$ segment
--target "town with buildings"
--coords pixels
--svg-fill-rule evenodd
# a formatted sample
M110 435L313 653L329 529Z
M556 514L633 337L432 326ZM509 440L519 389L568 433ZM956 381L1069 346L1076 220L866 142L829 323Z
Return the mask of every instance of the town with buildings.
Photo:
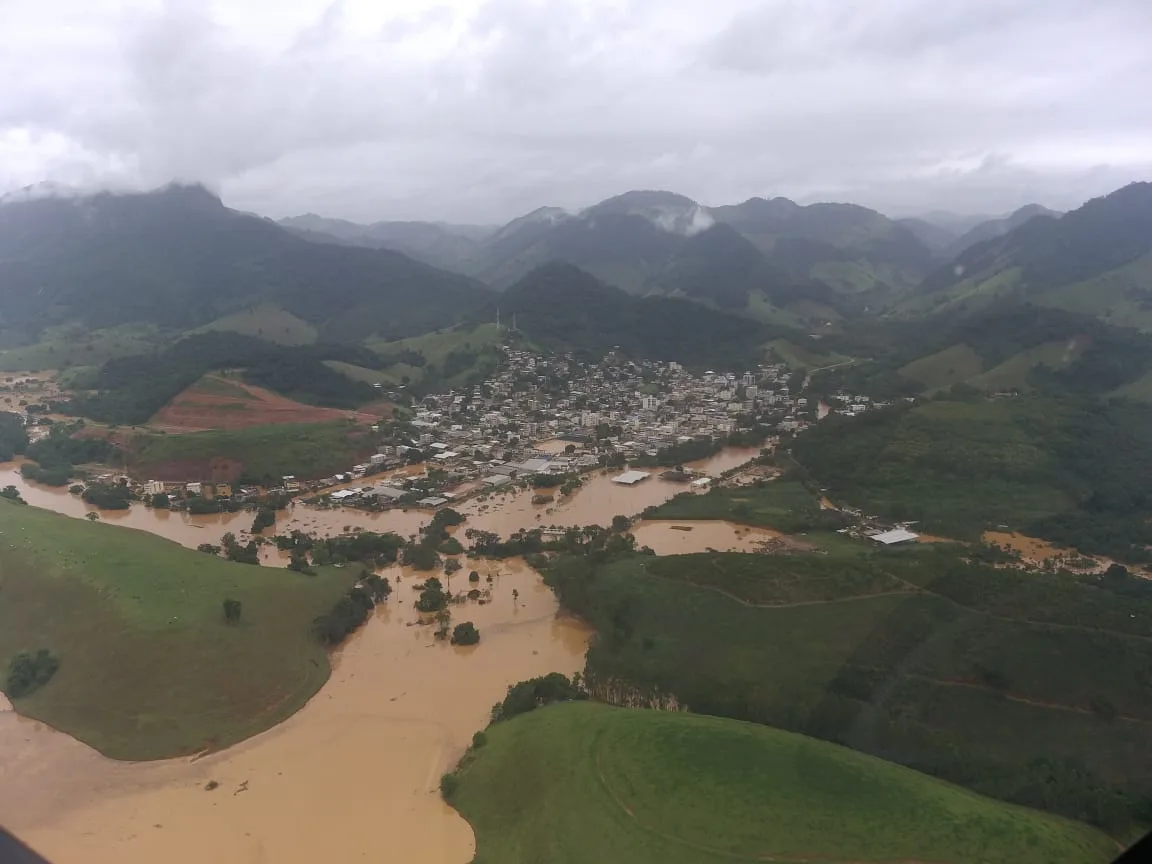
M887 405L860 394L838 393L824 401L805 396L808 379L781 363L765 363L752 370L692 373L679 363L627 359L611 353L598 362L587 362L570 355L546 355L505 346L501 363L493 377L469 387L415 398L398 389L389 394L399 405L398 417L371 427L378 445L368 459L332 476L308 480L285 474L278 485L260 487L195 478L179 481L136 478L113 472L91 477L97 483L126 484L142 499L161 494L170 496L172 508L199 510L251 506L270 496L297 497L326 506L349 506L372 510L407 507L434 509L479 494L519 484L539 486L543 495L565 480L602 466L620 470L612 479L626 485L642 482L656 472L702 489L714 479L690 470L667 470L713 454L728 443L772 447L780 437L799 434L831 413L852 416Z
M707 371L695 375L676 362L631 361L611 354L592 364L567 355L549 356L505 347L503 362L494 377L468 388L415 398L401 419L374 427L382 443L368 460L334 476L306 482L286 475L282 487L270 491L307 496L325 503L383 509L393 506L434 508L539 475L572 476L602 466L621 468L615 481L632 485L663 469L656 457L679 449L691 459L709 455L727 443L739 442L743 430L750 442L772 444L779 435L799 434L830 412L852 416L888 404L853 394L837 394L830 403L815 403L803 394L805 379L780 363L768 363L741 373ZM683 480L705 486L710 479L681 472ZM190 483L187 491L200 495L199 484ZM404 470L415 463L423 466L423 471ZM255 494L255 489L240 489L238 495Z

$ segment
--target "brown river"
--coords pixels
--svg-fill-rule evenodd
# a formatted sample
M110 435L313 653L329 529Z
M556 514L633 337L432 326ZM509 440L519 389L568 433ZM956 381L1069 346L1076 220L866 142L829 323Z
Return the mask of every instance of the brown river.
M532 505L532 499L540 490L514 490L489 493L484 500L471 498L457 507L467 518L466 525L506 536L518 530L551 525L563 526L608 525L614 515L634 515L691 488L686 484L662 480L659 475L663 469L643 469L651 472L650 478L630 487L611 482L620 470L599 471L587 477L583 486L570 496L545 505ZM19 472L19 463L0 463L0 488L14 484L28 504L79 518L94 510L104 522L147 531L192 548L207 542L218 545L224 533L231 532L240 537L250 530L254 515L250 512L199 515L150 509L137 502L128 510L99 510L63 489L27 482ZM297 502L279 515L274 533L285 533L297 529L328 537L357 528L376 532L393 531L405 537L414 534L430 520L430 511L411 509L371 513L351 508L318 508ZM714 456L686 466L713 476L740 465L759 454L757 448L727 448ZM287 564L272 550L265 547L263 562L267 564ZM358 484L369 485L373 477Z
M438 777L455 763L510 683L552 671L571 673L581 669L590 631L580 623L559 614L556 601L535 572L521 561L475 562L482 573L494 573L493 602L454 609L454 620L474 620L483 637L480 645L466 648L436 642L429 627L417 626L410 583L419 578L406 573L392 597L336 655L331 679L302 710L278 726L226 750L199 758L142 763L114 762L67 735L18 715L0 698L0 822L58 864L183 864L383 860L461 864L470 860L475 847L470 826L438 797ZM552 504L532 505L532 490L492 495L460 504L470 526L506 534L539 525L607 525L616 514L634 515L689 488L653 476L632 487L612 483L613 471L595 473L570 497ZM637 542L663 554L720 549L752 549L775 533L722 523L645 521L636 526ZM127 511L99 511L103 521L154 533L190 547L218 540L228 530L240 536L251 526L252 513L193 516L136 506ZM276 532L298 528L329 536L352 528L413 534L431 515L417 510L371 514L349 509L322 510L297 503L278 519ZM29 504L81 518L92 508L66 491L25 482L15 464L0 465L0 486L16 485ZM753 457L758 451L730 449L691 466L714 476ZM264 549L265 564L286 564L274 550Z
M114 762L68 736L10 712L0 713L0 821L57 864L181 864L384 860L460 864L471 860L474 839L467 823L439 799L438 777L455 763L510 683L552 671L574 672L582 668L588 633L581 623L557 615L556 601L534 572L521 562L491 562L490 571L498 573L491 604L456 607L454 618L475 621L483 641L467 649L435 641L430 627L416 626L409 576L335 659L333 677L302 710L278 726L229 749L202 758L146 763Z

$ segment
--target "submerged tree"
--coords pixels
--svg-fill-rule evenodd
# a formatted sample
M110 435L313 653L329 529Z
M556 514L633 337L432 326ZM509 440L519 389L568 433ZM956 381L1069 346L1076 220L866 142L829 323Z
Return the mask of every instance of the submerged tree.
M17 654L10 663L4 690L10 698L16 699L30 694L46 684L53 677L59 666L59 660L47 649L40 649L34 654L23 652Z
M457 645L472 645L477 644L480 640L480 635L477 629L471 621L457 624L453 630L451 639L451 643Z

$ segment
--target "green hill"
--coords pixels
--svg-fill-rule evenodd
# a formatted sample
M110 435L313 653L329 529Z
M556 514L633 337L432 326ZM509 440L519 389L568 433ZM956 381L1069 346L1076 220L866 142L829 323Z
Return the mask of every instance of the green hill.
M153 192L0 202L0 279L6 287L0 302L5 335L34 339L48 326L80 322L90 329L141 322L173 330L196 328L267 302L317 328L327 340L359 340L378 333L401 336L446 326L487 302L489 292L473 279L439 270L390 250L308 242L271 221L226 208L218 198L200 186L171 185Z
M992 298L1013 303L1037 301L1135 326L1143 326L1143 307L1152 294L1147 265L1138 263L1152 254L1152 183L1133 183L1059 217L1029 211L1027 219L1008 232L969 246L951 263L930 274L904 308L908 310L967 312L984 307ZM1142 316L1134 322L1125 322L1124 311L1140 310Z
M514 313L519 331L535 344L552 350L573 351L596 357L616 348L628 356L678 361L688 365L748 368L762 356L765 340L781 333L780 329L720 311L683 299L658 296L634 297L569 264L553 263L532 271L502 295L498 304L502 318L509 321ZM496 307L483 313L487 321L493 319Z
M372 452L373 444L367 428L344 421L331 422L270 424L235 430L214 430L173 435L142 435L137 438L128 457L132 470L140 475L161 478L201 477L205 480L212 479L212 461L219 460L232 468L235 475L226 479L247 478L255 482L277 485L280 478L289 474L305 479L315 479L331 475L348 467Z
M922 385L925 390L942 389L980 374L983 370L982 358L967 344L958 344L921 358L906 365L899 370L900 374Z
M974 562L984 553L951 543L880 550L844 542L814 553L783 555L713 553L679 556L623 555L607 563L596 557L560 556L544 572L565 607L590 623L599 633L588 652L585 678L591 694L643 705L653 696L672 697L695 713L752 721L832 741L963 785L973 791L1096 824L1117 837L1128 837L1144 822L1145 804L1152 792L1152 699L1142 680L1152 663L1151 599L1139 593L1143 580L1133 578L1117 588L1066 574L1027 573Z
M1083 825L987 799L913 771L810 738L749 724L686 714L621 709L579 702L550 706L488 728L487 742L459 772L459 787L450 799L477 832L477 862L496 864L584 862L678 864L737 861L899 862L1108 862L1116 847L1107 837Z
M801 341L794 336L792 339L782 338L772 340L769 344L771 351L792 370L803 371L822 368L847 362L849 358L833 353L825 353L820 350L823 346L810 340Z
M16 652L49 649L61 662L55 676L37 692L14 700L18 712L47 722L114 758L136 760L162 758L227 746L281 722L305 704L330 675L327 653L311 633L312 619L330 610L356 579L357 568L326 569L314 578L283 570L227 562L136 530L78 520L0 499L0 663L5 669ZM242 621L227 626L222 619L222 603L229 598L242 602Z
M230 314L200 328L198 332L211 331L223 331L241 334L288 346L313 344L317 339L317 331L316 327L285 311L273 303L261 303L251 308Z
M1145 492L1152 484L1152 406L1135 402L1031 396L963 401L935 400L916 405L871 412L856 418L832 417L796 440L792 450L811 476L834 496L889 520L918 520L924 530L945 536L975 538L986 530L1006 526L1088 552L1140 563L1151 559L1146 546L1152 543L1152 496Z
M1075 363L1084 348L1084 340L1073 338L1044 343L1016 354L988 371L970 378L967 382L980 389L991 392L1010 390L1026 391L1032 386L1033 372L1041 367L1052 370L1061 370Z
M1036 298L1041 304L1096 317L1118 326L1133 327L1146 331L1152 330L1152 253L1119 268L1107 272L1088 280L1047 290Z
M143 353L155 349L165 341L162 333L153 325L123 325L90 331L79 324L48 327L35 343L0 351L0 371L30 371L97 366L111 359Z

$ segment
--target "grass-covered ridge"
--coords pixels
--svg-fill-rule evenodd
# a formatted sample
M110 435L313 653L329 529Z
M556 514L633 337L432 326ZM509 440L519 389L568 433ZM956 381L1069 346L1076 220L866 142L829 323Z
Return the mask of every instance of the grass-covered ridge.
M48 648L60 661L59 669L45 686L15 703L17 710L63 730L114 758L140 760L166 757L232 744L278 723L299 709L328 680L328 656L312 633L312 620L330 609L356 579L356 568L324 569L315 578L284 570L230 563L136 530L82 521L0 499L0 664L20 652ZM239 623L225 624L221 610L224 599L240 600L243 610Z
M842 861L1023 862L1107 862L1116 848L1107 837L1083 825L988 799L915 772L834 745L774 729L696 715L618 709L585 702L550 706L489 728L485 745L459 773L459 784L451 800L477 832L477 862L488 864L616 862L674 864L773 860Z
M788 533L811 530L820 527L839 527L840 520L822 511L815 496L798 481L779 479L748 487L716 487L703 494L683 493L645 511L645 518L672 520L721 520L772 528Z
M213 460L225 460L236 464L238 477L276 481L288 473L307 480L322 477L348 467L372 450L368 429L348 421L324 423L280 424L232 430L217 430L174 435L149 435L140 437L131 460L132 468L139 473L163 478L174 472L172 479L179 479L200 466L205 470Z
M1032 396L1023 398L938 400L848 418L830 417L796 440L792 450L816 483L828 488L832 496L871 513L899 520L916 520L927 532L973 540L983 531L1004 526L1084 551L1137 562L1151 560L1146 548L1152 540L1152 406L1133 402Z
M593 695L611 695L625 681L642 699L653 693L673 696L696 713L748 720L834 741L943 778L1000 799L1051 810L1126 836L1152 797L1152 708L1145 677L1152 664L1152 599L1066 575L1043 575L968 563L977 550L942 544L872 551L837 549L805 555L773 556L726 553L659 557L635 554L607 562L565 554L550 563L544 575L565 606L591 623L599 634L588 653L587 676Z

